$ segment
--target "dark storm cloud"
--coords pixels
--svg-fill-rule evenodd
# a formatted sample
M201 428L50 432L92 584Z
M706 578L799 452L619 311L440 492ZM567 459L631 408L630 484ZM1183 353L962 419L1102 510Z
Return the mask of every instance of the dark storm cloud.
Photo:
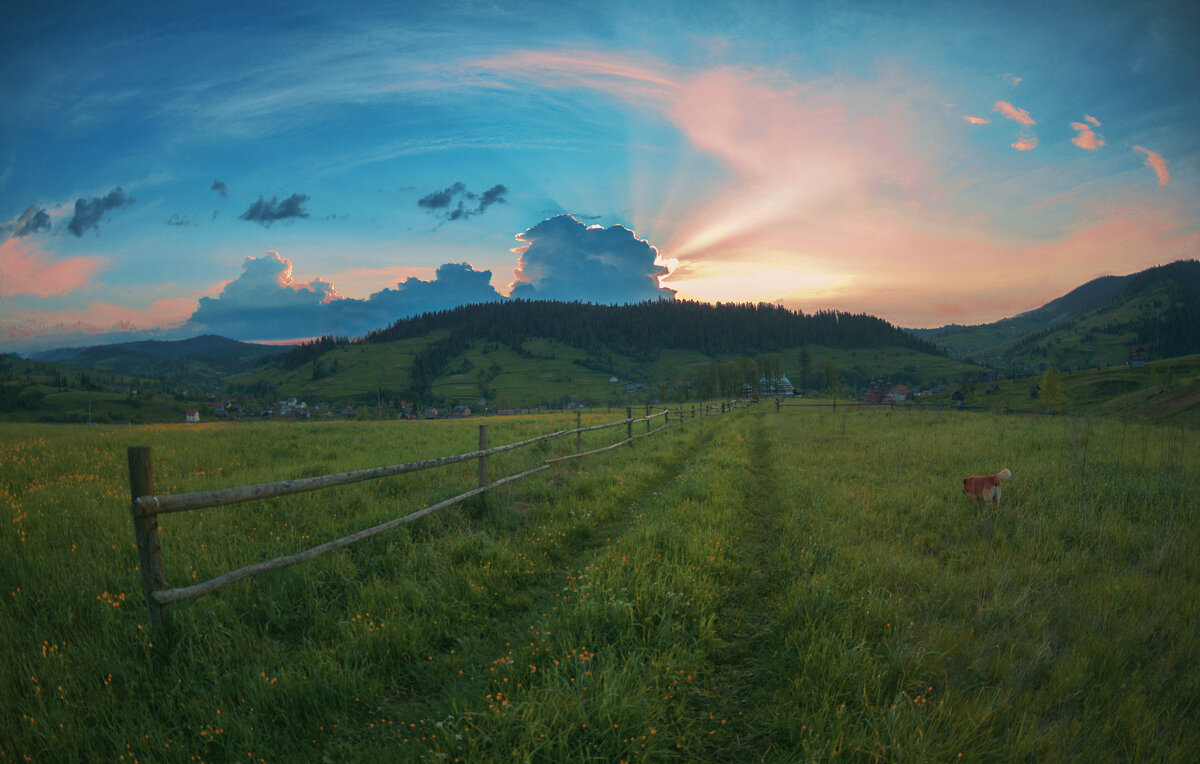
M10 237L19 238L49 229L51 225L50 218L46 210L39 208L35 205L31 205L19 217L10 219L3 224L3 229Z
M228 189L225 182L218 180L214 180L211 186L210 190L217 191L223 199L228 197Z
M121 187L116 187L105 196L88 199L80 198L76 200L74 214L67 227L70 232L80 238L88 228L98 230L98 224L107 212L133 204L135 200L131 197L126 197Z
M440 214L448 221L464 219L481 214L494 204L505 202L504 196L508 189L502 184L497 184L478 195L467 190L464 183L457 182L451 186L440 191L431 192L417 201L418 206Z
M631 230L619 225L608 227L586 226L571 216L565 214L546 220L516 237L525 244L515 273L516 279L510 297L528 299L545 299L615 304L674 298L674 290L660 287L658 278L667 274L667 269L655 264L657 250L645 241L636 238Z
M309 199L308 195L294 194L280 202L274 196L271 201L266 201L260 196L239 219L260 224L268 228L273 222L297 218L306 218L310 216L302 207Z

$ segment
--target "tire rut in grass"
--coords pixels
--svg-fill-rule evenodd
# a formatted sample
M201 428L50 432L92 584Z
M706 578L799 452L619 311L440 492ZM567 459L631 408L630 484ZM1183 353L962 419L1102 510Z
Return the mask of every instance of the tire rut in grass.
M712 700L708 711L717 733L711 737L710 752L715 759L742 759L768 755L768 742L753 713L772 697L771 689L779 680L777 665L774 660L778 643L773 625L780 586L781 554L773 530L780 514L770 442L764 428L763 415L758 411L749 428L750 475L743 483L741 514L743 519L743 530L736 538L735 553L743 573L726 591L722 611L729 630L724 636L727 647L714 657L715 668L707 695Z

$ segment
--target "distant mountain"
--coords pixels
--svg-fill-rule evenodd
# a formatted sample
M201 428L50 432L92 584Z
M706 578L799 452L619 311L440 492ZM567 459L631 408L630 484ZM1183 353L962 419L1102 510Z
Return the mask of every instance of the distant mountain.
M214 335L203 335L189 339L174 341L142 341L77 348L61 348L34 355L33 360L61 363L139 377L173 379L209 379L252 369L264 360L287 352L291 348L242 342Z
M1153 357L1172 357L1200 352L1200 260L1183 260L1124 276L1103 276L1087 283L1037 309L988 324L968 326L950 325L934 329L909 330L916 336L936 344L957 357L969 357L981 362L1010 367L1026 364L1092 365L1098 363L1120 363L1126 359L1129 345L1146 345Z

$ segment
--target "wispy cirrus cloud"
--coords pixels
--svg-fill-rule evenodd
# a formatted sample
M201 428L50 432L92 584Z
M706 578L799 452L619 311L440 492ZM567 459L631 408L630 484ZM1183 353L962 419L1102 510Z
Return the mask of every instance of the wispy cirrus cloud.
M1165 159L1158 153L1145 148L1139 145L1134 145L1133 150L1141 152L1146 155L1146 160L1145 164L1154 170L1158 178L1158 186L1166 186L1170 181L1170 174Z
M1011 103L1006 101L997 101L993 108L993 112L999 112L1005 117L1026 126L1032 126L1037 123L1030 115L1028 111L1015 106Z

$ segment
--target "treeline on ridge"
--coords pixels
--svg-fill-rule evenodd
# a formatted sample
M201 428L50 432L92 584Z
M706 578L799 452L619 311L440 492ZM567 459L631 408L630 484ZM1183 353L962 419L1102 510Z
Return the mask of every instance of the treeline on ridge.
M515 348L529 338L550 338L588 351L617 348L642 356L652 356L661 348L693 349L711 355L771 351L783 347L816 344L842 348L888 346L901 346L941 355L936 346L871 315L824 311L808 315L771 304L713 304L685 301L653 301L624 305L601 305L589 303L515 300L469 305L400 320L389 327L369 333L361 342L388 342L423 336L435 330L448 330L465 338L500 342Z

